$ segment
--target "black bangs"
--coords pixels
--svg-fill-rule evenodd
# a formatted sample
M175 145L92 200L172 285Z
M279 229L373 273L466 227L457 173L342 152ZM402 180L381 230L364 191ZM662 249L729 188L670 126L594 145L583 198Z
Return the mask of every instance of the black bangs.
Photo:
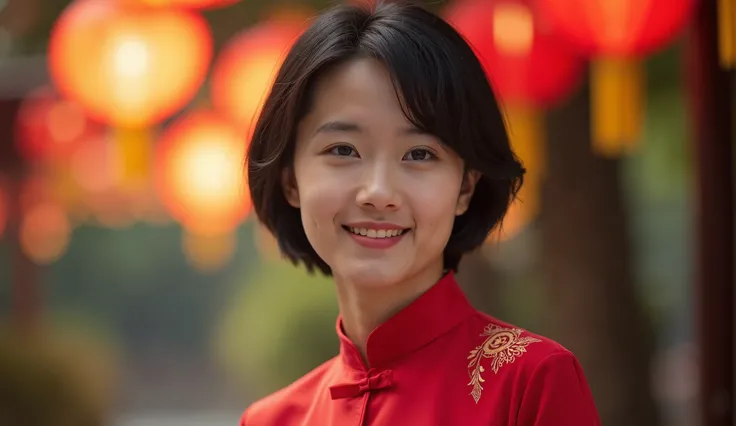
M416 127L437 137L461 156L470 169L482 171L485 176L503 179L518 176L522 171L510 150L485 149L497 144L509 144L505 126L497 126L503 120L490 83L480 63L469 45L448 23L431 13L411 4L387 3L379 7L370 19L371 23L356 40L356 50L366 55L380 60L389 70L401 105L408 120ZM414 9L413 19L400 19L395 15L403 9ZM472 143L485 139L487 144Z
M456 270L463 254L482 245L491 231L498 226L521 186L524 170L511 149L502 115L484 70L468 44L449 24L421 7L404 0L363 6L345 5L331 9L318 17L292 47L277 75L255 128L248 153L248 180L255 210L261 222L275 235L284 254L295 263L304 263L309 270L318 270L330 275L330 268L316 253L309 243L301 223L300 212L285 201L281 179L284 169L292 166L297 123L309 112L311 94L315 81L333 67L350 60L371 57L383 63L390 73L398 99L408 120L419 129L438 138L464 160L467 169L475 170L481 175L466 213L456 218L451 237L445 250L445 269Z

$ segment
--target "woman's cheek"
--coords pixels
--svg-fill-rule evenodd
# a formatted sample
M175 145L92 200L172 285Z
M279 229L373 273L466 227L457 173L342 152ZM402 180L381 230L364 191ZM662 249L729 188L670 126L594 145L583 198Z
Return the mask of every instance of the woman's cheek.
M345 188L330 181L322 180L315 180L300 184L300 194L302 214L307 216L318 226L326 222L332 223L340 208L345 205L346 199Z

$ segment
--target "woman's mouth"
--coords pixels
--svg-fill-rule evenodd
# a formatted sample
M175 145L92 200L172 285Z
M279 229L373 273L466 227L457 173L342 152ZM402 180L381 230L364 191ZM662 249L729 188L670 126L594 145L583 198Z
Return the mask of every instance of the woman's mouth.
M402 235L406 232L410 232L410 228L402 229L376 229L359 227L342 226L345 230L359 236L363 236L369 238L379 239L396 237Z
M410 232L412 228L407 228L379 226L375 227L365 226L353 226L343 225L342 227L352 238L358 244L363 247L373 249L387 249L395 245L402 240L404 236Z

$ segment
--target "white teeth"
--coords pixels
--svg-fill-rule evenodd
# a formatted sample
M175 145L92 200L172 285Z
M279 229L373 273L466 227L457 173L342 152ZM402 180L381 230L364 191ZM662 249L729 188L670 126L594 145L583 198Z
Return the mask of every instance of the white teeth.
M359 235L366 236L370 238L378 238L376 239L395 237L401 235L403 232L403 230L396 229L388 230L379 230L363 228L357 228L349 227L349 229L353 234Z

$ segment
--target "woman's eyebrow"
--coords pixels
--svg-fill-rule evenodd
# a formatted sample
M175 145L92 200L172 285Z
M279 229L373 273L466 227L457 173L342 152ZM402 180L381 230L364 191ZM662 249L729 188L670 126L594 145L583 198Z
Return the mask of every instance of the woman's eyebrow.
M317 128L312 136L322 133L365 133L365 129L356 123L342 120L331 120L324 123ZM410 125L402 128L397 131L397 134L402 135L428 135L429 133L415 126Z
M356 123L338 120L332 120L322 124L315 130L314 135L321 133L363 133L364 129Z

